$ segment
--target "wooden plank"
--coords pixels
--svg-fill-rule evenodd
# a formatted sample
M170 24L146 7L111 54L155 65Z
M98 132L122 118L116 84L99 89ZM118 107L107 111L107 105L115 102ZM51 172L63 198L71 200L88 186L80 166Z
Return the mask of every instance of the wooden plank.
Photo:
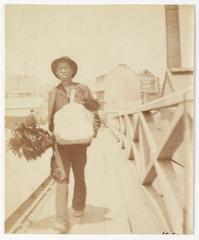
M168 229L165 224L159 216L152 205L150 200L143 190L137 177L135 169L133 172L133 166L132 162L127 162L124 164L122 164L123 161L121 157L117 162L118 166L117 168L118 170L118 178L120 179L121 185L123 189L123 195L125 200L125 204L128 211L129 218L133 231L133 233L138 234L161 234ZM128 190L132 188L132 191Z
M171 123L170 127L166 133L166 134L162 143L158 151L157 158L158 160L163 159L170 159L182 141L183 137L183 123L182 119L183 113L183 106L179 106L179 107Z
M151 172L145 174L148 176L143 178L143 157L140 156L139 151L134 141L131 141L131 145L133 152L135 162L135 166L137 170L140 180L143 184L150 184L156 176L156 171L155 173L154 167L148 169L150 170L147 170ZM132 139L133 137L133 133L132 135L133 130L128 117L125 114L126 118L127 128L131 137ZM138 135L138 128L139 116L138 116L136 121L136 125L135 130L137 137ZM139 141L138 143L138 147L140 145ZM121 133L116 133L119 134Z
M141 121L144 127L146 134L147 137L148 135L148 142L150 145L150 163L147 167L147 169L142 181L143 186L144 185L148 185L152 183L155 178L156 178L157 174L155 170L154 163L156 160L157 145L151 132L149 128L147 122L155 124L153 116L151 112L144 112L141 117Z
M127 146L129 147L128 152L128 160L133 160L134 158L132 146L133 136L133 132L132 128L128 115L125 115L126 127L127 134L128 140L129 145Z
M188 113L192 121L193 121L194 117L194 109L193 102L185 102L185 109L186 113Z
M185 198L184 193L185 195L184 188L184 178L177 178L180 177L176 174L176 170L174 169L175 165L176 164L172 162L172 159L167 159L169 160L161 161L161 163L162 169L167 180L170 185L172 190L176 197L178 203L181 209L184 207L184 202ZM182 169L179 165L178 168L180 168L182 174L184 175L184 169Z
M123 148L124 150L125 145L124 144L125 138L124 134L125 130L124 122L123 121L122 116L119 116L119 120L120 126L119 130L121 134L120 133L120 138L121 148Z
M161 187L164 198L165 203L171 224L172 230L175 234L182 234L183 232L183 212L179 205L175 195L164 173L164 171L168 171L165 168L166 167L163 162L157 162L156 161L155 166L158 176L158 180Z
M140 179L142 178L142 174L140 161L140 157L137 145L139 144L137 143L132 141L132 147L134 155L135 168L136 168L138 176L139 176L139 180Z
M144 185L150 185L154 180L157 176L157 175L154 164L155 160L154 162L151 161L150 165L149 165L143 178L142 183Z
M127 131L128 133L131 141L133 141L133 130L129 119L128 115L123 115L125 116Z
M137 144L138 146L139 158L140 172L140 176L142 179L145 173L146 169L146 168L150 162L150 151L149 146L146 140L146 137L144 132L143 127L140 123L139 126L139 140Z
M176 149L179 145L182 140L182 121L181 124L176 129L176 127L182 116L183 111L182 106L180 106L175 116L174 117L171 128L170 129L167 133L167 134L164 138L163 144L161 145L160 149L156 155L157 156L153 156L154 160L154 162L156 158L161 159L166 159L171 158L172 155ZM154 164L153 160L147 169L147 170L143 180L143 184L151 184L154 179L156 176L153 165L155 165ZM154 155L155 151L155 148L154 151L152 154Z
M148 165L149 166L154 163L154 157L157 151L157 147L153 137L149 128L142 113L140 113L140 122L143 128L143 132L141 133L140 131L140 140L142 143L140 142L140 147L142 148L140 152L140 160L143 159L145 160L145 166L146 166L143 170L142 180L143 184L150 184L155 177L156 177L156 173L154 169L154 167L150 168L150 171L148 171ZM144 170L144 169L147 169L146 173Z
M127 136L128 140L126 141L125 150L126 148L127 158L129 160L134 160L134 158L132 146L129 135L128 133Z
M184 177L185 183L184 181L185 187L185 193L186 193L184 201L184 226L183 224L185 234L193 234L193 189L194 183L193 156L193 121L189 118L187 114L185 114L183 119L185 128L184 129L184 155L181 157L184 157ZM187 113L187 108L191 107L185 103L185 110Z
M143 111L141 112L155 110L157 109L170 107L178 105L184 103L184 96L186 96L186 100L187 102L190 101L190 102L193 101L193 87L190 87L190 88L186 90L178 91L172 94L170 94L167 96L160 98L159 98L144 105L141 111Z
M54 229L53 227L55 222L56 222L55 205L55 188L57 186L53 186L55 187L51 190L46 197L43 202L40 203L35 211L31 215L27 220L28 220L28 224L22 228L21 228L19 232L16 233L21 234L59 234L59 231Z
M133 129L131 124L128 117L127 119L126 117L127 123L127 127L128 125L129 132L131 135L131 139L134 139L131 142L131 144L133 152L135 162L135 166L140 180L142 177L142 173L143 161L139 160L141 159L139 151L139 148L138 150L140 143L138 142L139 122L139 116L137 116L136 120L136 124L134 133L133 134ZM135 141L135 137L136 135L136 139Z
M165 95L166 91L166 90L168 91L166 88L167 87L168 87L170 92L174 92L175 90L174 86L171 80L172 76L170 70L168 69L167 68L165 78L163 83L162 90L162 95Z
M143 127L144 132L146 135L146 139L148 144L150 148L150 152L153 153L157 151L157 146L152 134L148 126L144 117L142 113L139 114L140 121Z
M125 116L120 117L122 118L123 126L124 126L123 133L125 136L127 133L126 129L127 131L126 126Z
M156 174L154 170L154 165L157 159L158 160L171 159L172 156L174 152L182 141L182 120L179 126L177 125L182 118L183 110L182 106L180 106L175 115L170 128L164 137L162 143L159 148L156 152L154 151L151 156L151 162L149 166L147 168L145 176L143 178L143 184L145 184L147 185L152 183L156 176ZM176 128L177 126L179 127L177 128Z
M139 115L137 115L134 129L133 134L133 141L138 141L139 137L138 131L139 123Z
M132 157L131 142L129 134L127 127L126 119L125 116L122 116L122 120L124 128L123 132L124 138L123 144L122 148L126 150L127 156L127 158L131 159Z
M32 212L33 210L37 208L37 206L42 200L46 195L46 194L51 187L53 186L54 182L54 181L51 176L49 176L26 200L21 205L6 221L5 224L5 229L6 233L14 233L18 231L22 224Z
M157 191L156 190L153 185L146 185L148 186L143 186L143 189L144 191L148 196L150 200L150 201L154 208L156 213L160 219L162 223L163 225L164 223L164 231L162 232L169 232L167 233L172 234L172 230L171 226L167 212L164 201L161 194Z
M138 107L134 107L121 111L117 114L113 117L115 117L127 114L133 114L141 112L150 111L163 108L171 107L180 104L184 103L185 99L184 95L185 96L187 96L186 99L186 101L193 101L193 87L189 88L190 89L180 91L170 94L167 96L159 98L145 104L141 105Z
M125 129L122 117L123 116L119 116L119 122L120 126L119 131L124 134L124 129Z

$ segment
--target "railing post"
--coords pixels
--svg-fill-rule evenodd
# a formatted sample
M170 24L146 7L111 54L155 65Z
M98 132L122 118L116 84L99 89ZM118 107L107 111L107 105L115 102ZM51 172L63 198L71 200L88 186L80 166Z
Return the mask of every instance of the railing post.
M185 147L184 156L184 166L185 194L184 215L184 227L183 225L184 230L184 234L192 234L193 232L192 225L193 227L193 150L192 145L193 147L193 142L192 129L193 127L191 123L191 117L188 112L193 111L193 104L191 103L186 101L186 96L185 94L184 111L184 149Z
M128 160L132 160L134 159L132 147L132 142L133 140L132 133L133 135L132 130L131 124L129 118L129 116L128 115L124 115L125 119L126 130L127 146L128 144L127 149Z
M119 117L120 127L119 132L120 130L120 138L121 148L124 149L124 138L125 128L122 117L120 115Z

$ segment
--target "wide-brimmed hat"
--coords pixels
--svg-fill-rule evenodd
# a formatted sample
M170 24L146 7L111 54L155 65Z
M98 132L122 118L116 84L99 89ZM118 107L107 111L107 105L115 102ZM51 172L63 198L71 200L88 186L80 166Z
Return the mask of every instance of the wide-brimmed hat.
M65 56L58 58L54 60L51 64L51 69L55 76L57 77L56 73L56 69L59 63L61 62L65 62L70 66L73 71L72 79L75 75L76 75L78 67L75 61L74 61L70 58L66 56Z

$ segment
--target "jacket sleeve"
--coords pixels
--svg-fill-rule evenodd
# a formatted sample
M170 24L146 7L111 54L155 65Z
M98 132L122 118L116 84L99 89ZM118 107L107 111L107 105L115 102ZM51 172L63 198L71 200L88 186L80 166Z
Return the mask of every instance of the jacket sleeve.
M53 132L54 128L53 118L54 114L55 97L55 90L54 90L50 92L49 91L48 104L48 127L51 132Z
M97 100L95 99L94 98L92 94L90 89L86 86L84 86L85 95L84 102L84 106L90 111L95 111L99 110L100 105L99 104Z

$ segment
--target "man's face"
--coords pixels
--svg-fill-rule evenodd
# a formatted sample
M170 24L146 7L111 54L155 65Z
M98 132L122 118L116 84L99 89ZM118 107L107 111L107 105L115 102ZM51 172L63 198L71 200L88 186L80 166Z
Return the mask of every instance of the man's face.
M56 70L56 74L59 79L63 82L63 81L67 81L71 80L73 73L73 71L70 66L67 62L60 62L57 66Z

